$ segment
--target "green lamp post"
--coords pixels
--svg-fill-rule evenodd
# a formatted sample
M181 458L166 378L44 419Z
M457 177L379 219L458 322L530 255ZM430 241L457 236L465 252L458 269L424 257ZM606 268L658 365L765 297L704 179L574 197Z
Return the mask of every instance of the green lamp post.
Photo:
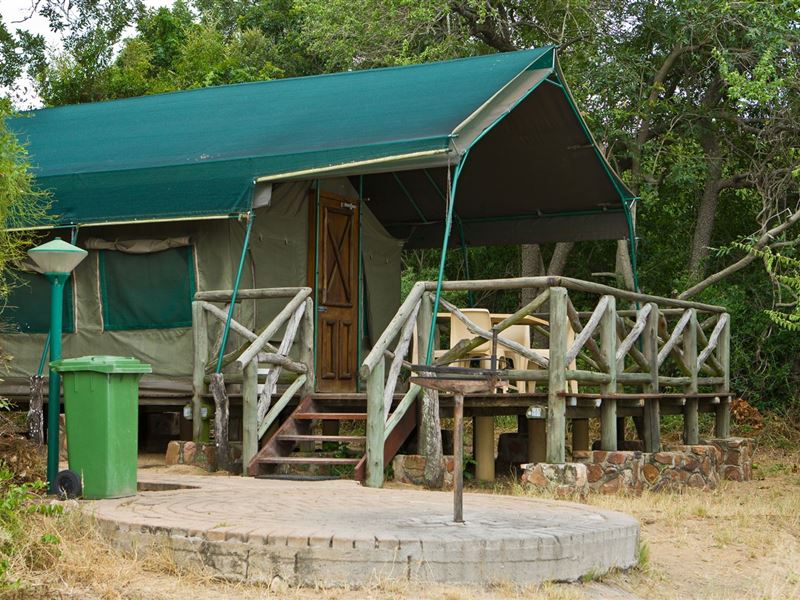
M28 254L51 283L50 353L50 362L61 359L61 349L63 298L64 285L70 274L75 268L88 254L86 250L81 249L58 238L29 250ZM48 445L47 476L50 493L56 494L55 484L59 460L60 377L53 369L49 370L48 419L48 430L47 439Z

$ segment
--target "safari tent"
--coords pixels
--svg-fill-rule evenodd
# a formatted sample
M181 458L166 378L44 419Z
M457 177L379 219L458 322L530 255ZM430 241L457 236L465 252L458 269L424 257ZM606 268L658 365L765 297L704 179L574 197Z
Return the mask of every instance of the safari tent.
M401 249L625 238L632 235L631 194L608 164L581 117L559 67L555 46L434 63L224 86L143 97L31 111L12 120L11 127L27 145L40 187L52 193L51 221L32 224L46 237L72 238L91 253L73 275L66 292L64 355L107 354L134 356L152 365L154 373L143 381L143 402L179 404L192 397L193 349L192 302L197 292L232 289L240 272L240 289L303 286L313 288L316 390L344 393L359 389L358 366L400 307ZM29 286L16 289L0 317L18 330L3 335L3 345L13 357L4 392L26 396L28 377L40 370L47 326L46 283L40 275L28 274ZM263 299L236 302L235 320L258 333L286 303ZM221 323L209 335L218 341Z

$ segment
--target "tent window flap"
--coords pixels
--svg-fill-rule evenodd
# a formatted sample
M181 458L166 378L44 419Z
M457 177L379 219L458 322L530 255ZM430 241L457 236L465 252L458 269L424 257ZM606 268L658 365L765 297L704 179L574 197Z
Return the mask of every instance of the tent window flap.
M160 329L165 328L190 327L192 323L191 302L196 289L193 252L191 245L143 254L133 254L110 250L100 250L99 258L100 284L104 330Z
M51 285L47 278L40 274L29 272L23 272L19 274L21 280L18 285L13 288L2 311L2 322L10 327L10 333L49 333L50 321L50 307ZM66 280L64 291L63 322L62 332L71 333L75 331L75 323L73 307L73 281L71 277Z

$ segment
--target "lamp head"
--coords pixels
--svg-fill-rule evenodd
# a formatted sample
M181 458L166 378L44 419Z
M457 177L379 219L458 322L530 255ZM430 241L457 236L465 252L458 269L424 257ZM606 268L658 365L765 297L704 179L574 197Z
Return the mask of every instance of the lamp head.
M73 271L78 264L87 256L88 252L64 241L59 238L55 239L46 243L28 250L28 254L40 269L44 273L56 273L67 274Z

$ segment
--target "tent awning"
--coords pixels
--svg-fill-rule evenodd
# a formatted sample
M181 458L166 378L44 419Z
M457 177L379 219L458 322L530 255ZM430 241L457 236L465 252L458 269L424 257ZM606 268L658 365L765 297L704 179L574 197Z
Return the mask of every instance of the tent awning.
M27 145L39 186L52 191L57 224L83 224L228 215L249 210L253 180L274 181L316 176L420 168L434 168L453 161L484 129L523 97L530 89L554 71L556 50L552 47L433 63L227 86L33 111L11 120L10 125Z

